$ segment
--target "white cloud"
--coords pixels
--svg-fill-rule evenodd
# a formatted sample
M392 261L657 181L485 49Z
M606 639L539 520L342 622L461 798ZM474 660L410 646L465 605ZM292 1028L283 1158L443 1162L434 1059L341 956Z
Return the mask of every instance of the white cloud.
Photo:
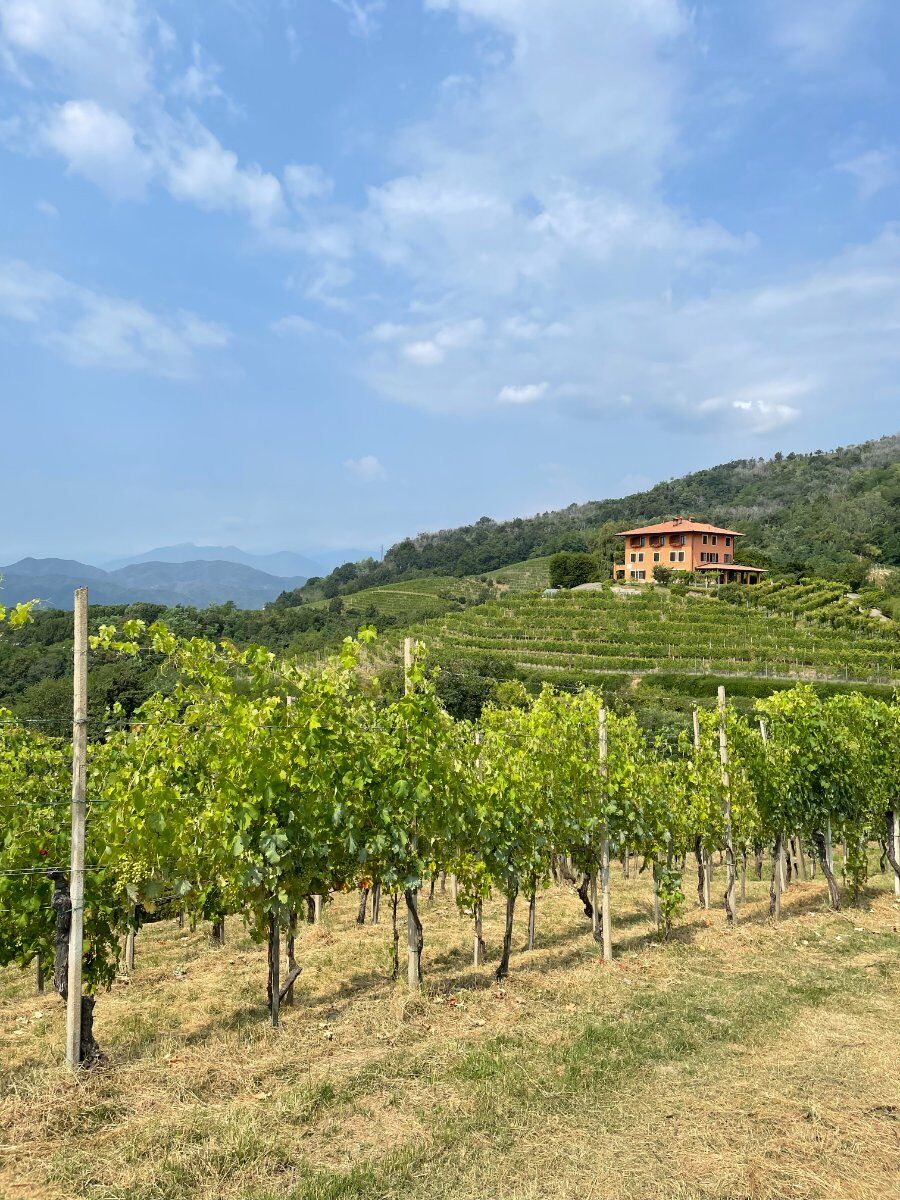
M147 153L138 147L133 130L127 120L117 112L104 109L93 100L67 102L52 110L41 132L42 142L65 158L70 170L85 177L118 198L142 196L152 171L152 165Z
M0 0L0 42L11 61L18 64L21 74L31 73L36 60L47 64L57 79L80 95L108 101L130 103L147 93L152 75L147 9L136 0Z
M361 483L375 483L385 481L388 477L388 473L377 457L373 455L366 455L356 459L347 459L343 464L345 469Z
M384 343L395 341L404 336L409 332L409 328L404 325L392 322L382 322L374 327L367 333L366 337L370 340L375 342Z
M348 26L352 35L366 38L371 36L378 30L378 19L385 7L385 0L330 0L333 4L344 12L348 18Z
M289 194L295 204L302 204L311 199L320 199L329 196L333 189L333 181L318 164L290 164L284 168L284 180Z
M444 350L435 341L429 340L407 343L402 348L402 355L411 362L421 366L437 365L444 361Z
M431 337L406 343L401 350L403 357L420 366L437 365L444 361L447 351L455 351L468 348L483 336L485 328L484 321L480 318L473 318L444 325L436 330ZM401 328L388 325L378 327L383 335L375 340L390 341L396 336L393 330Z
M255 163L244 164L190 111L174 115L167 106L175 98L199 104L216 98L237 111L219 84L220 67L194 41L188 68L176 64L178 48L174 32L157 16L151 4L129 0L0 0L0 58L15 70L18 81L34 92L61 91L69 97L57 105L40 99L26 107L6 132L6 140L23 154L43 147L62 155L71 171L83 176L117 199L142 197L150 183L162 184L175 198L208 210L240 213L263 235L279 230L287 214L280 180ZM44 71L32 88L29 76ZM322 253L334 253L334 239ZM306 234L310 244L321 234Z
M298 314L293 314L280 319L272 323L271 328L273 332L281 336L290 336L300 338L324 338L341 341L345 340L339 332Z
M784 53L789 63L799 70L815 70L830 66L837 59L846 55L860 31L863 20L872 9L871 0L828 0L827 8L823 8L821 0L767 0L774 42Z
M224 327L184 311L163 315L150 311L141 304L77 285L55 273L36 269L25 262L0 263L0 316L31 326L37 340L51 347L77 366L150 373L173 379L190 378L199 367L198 355L205 351L222 349L231 337Z
M278 222L285 213L281 186L277 178L263 171L256 163L242 168L235 153L223 147L210 131L197 122L186 129L175 129L165 143L162 167L167 187L176 198L190 201L207 210L243 212L257 228L264 229Z
M49 218L55 219L59 217L59 210L50 202L44 199L39 199L35 205L38 212Z
M813 389L813 383L808 380L773 380L752 387L741 389L729 396L710 397L698 403L695 410L698 420L703 421L714 415L735 417L749 432L756 434L767 434L795 421L801 414L801 409L787 401L808 396Z
M900 176L897 153L888 147L870 150L836 162L835 168L850 175L855 179L861 199L867 200L886 188L896 183Z
M191 62L181 77L175 80L171 88L172 94L182 97L195 104L201 104L211 101L225 101L229 107L233 106L219 83L222 70L221 66L209 57L197 42L193 42L191 49Z
M530 404L542 399L546 394L549 386L547 382L534 384L516 385L505 385L498 394L497 399L499 403L517 405Z

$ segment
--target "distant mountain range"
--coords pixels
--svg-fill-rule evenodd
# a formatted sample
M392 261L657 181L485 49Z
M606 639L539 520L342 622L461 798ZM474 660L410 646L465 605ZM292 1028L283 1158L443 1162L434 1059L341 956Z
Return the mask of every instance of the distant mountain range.
M346 562L356 562L371 557L378 557L377 552L371 549L353 548L312 550L308 555L285 551L268 554L249 553L234 546L201 546L190 542L157 548L138 555L111 560L102 564L108 571L144 562L183 563L202 561L218 561L242 564L272 575L288 578L299 576L309 577L328 574L333 568Z
M88 585L92 604L128 604L150 602L168 605L187 605L200 608L231 600L240 608L260 608L284 591L303 586L305 575L284 576L272 574L242 563L217 560L199 560L183 562L141 561L109 571L73 560L26 558L0 569L0 599L7 605L38 599L47 607L70 609L73 604L73 592L77 587Z
M271 575L285 578L306 577L327 573L330 568L325 562L292 552L284 551L268 554L256 554L244 551L234 546L200 546L190 542L153 549L141 554L112 560L103 564L107 570L115 570L133 565L149 563L174 564L185 564L195 562L223 562L243 565ZM346 551L341 553L340 562L345 561Z
M323 550L314 557L287 551L265 554L250 553L234 546L200 546L190 542L153 549L142 554L108 561L101 567L67 559L30 557L0 568L0 601L7 605L39 598L45 607L71 609L74 589L88 584L92 604L128 604L144 602L199 607L232 601L240 608L259 608L282 593L302 586L312 576L325 576L337 565L370 557L374 552L362 549Z

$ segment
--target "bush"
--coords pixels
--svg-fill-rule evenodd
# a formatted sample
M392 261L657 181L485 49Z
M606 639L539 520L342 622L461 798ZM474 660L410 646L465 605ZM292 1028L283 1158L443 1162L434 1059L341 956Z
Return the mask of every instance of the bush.
M549 577L551 588L571 588L586 583L596 581L598 577L598 565L596 560L591 554L563 551L552 556L549 565Z
M653 567L653 577L656 582L662 585L666 585L671 581L673 574L672 568L658 564Z

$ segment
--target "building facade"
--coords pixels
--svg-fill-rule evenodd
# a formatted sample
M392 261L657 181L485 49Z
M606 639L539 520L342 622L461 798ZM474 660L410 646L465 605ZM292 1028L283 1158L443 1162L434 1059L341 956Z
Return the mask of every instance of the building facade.
M639 582L653 580L653 567L662 566L674 571L694 572L708 576L716 583L734 582L756 584L766 572L762 569L737 563L735 559L736 540L743 535L738 531L717 527L685 516L621 532L625 548L624 562L614 565L613 572L616 579Z

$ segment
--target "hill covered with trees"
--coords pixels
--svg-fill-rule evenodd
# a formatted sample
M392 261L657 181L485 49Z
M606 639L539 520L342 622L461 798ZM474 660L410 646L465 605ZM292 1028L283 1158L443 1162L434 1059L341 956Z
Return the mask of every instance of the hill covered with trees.
M484 574L526 560L564 550L593 552L606 566L621 548L615 534L620 527L682 514L743 529L742 557L757 565L861 584L873 566L900 567L900 434L853 446L805 454L777 454L771 459L740 459L679 477L623 498L595 501L503 522L484 517L472 525L416 535L393 545L380 563L371 559L338 567L328 577L311 579L305 587L284 595L276 602L284 607L311 597L345 594L424 573L461 576Z

